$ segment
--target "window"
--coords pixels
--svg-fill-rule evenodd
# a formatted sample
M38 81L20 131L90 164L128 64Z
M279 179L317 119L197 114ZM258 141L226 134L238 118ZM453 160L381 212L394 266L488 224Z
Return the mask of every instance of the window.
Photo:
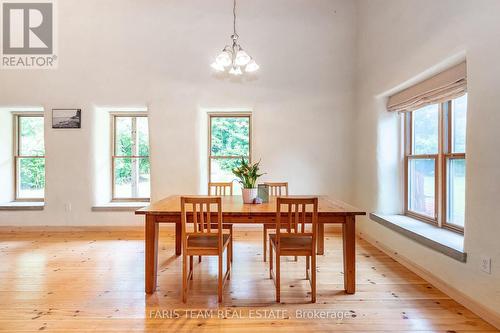
M405 214L427 222L452 229L463 233L464 222L466 157L465 153L466 141L465 132L466 128L467 94L465 95L443 103L426 106L414 111L405 113L405 181L406 187Z
M14 132L15 134L14 160L15 176L15 199L21 201L44 201L45 179L45 160L44 137L44 119L43 114L14 114L15 126Z
M112 126L113 130L112 141L112 201L148 201L150 196L150 171L149 146L148 119L146 115L128 114L124 115L112 115Z
M209 182L228 182L232 181L236 178L232 173L232 169L239 165L242 158L251 162L251 115L247 113L243 114L209 114L209 153L208 170ZM241 191L239 185L234 188L235 192Z

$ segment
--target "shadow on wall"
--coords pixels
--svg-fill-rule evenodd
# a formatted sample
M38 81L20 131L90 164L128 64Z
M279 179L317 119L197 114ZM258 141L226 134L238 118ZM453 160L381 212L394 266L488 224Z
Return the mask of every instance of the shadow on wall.
M386 214L398 214L403 212L403 160L404 154L402 140L402 116L398 113L387 111L386 107L387 97L377 97L375 103L376 110L379 115L377 126L377 147L376 151L377 171L377 194L376 211Z

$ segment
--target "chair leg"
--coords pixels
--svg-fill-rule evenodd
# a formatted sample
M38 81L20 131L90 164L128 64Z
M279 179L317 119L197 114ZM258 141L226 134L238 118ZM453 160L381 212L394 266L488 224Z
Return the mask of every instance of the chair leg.
M202 256L198 256L198 263L201 263L202 261ZM199 231L203 230L202 229L201 223L198 228Z
M306 279L309 280L309 276L310 260L310 256L306 256Z
M230 228L230 237L231 235L230 243L229 245L231 254L230 258L231 264L233 261L233 254L232 256L233 252L233 226L231 223Z
M296 262L298 261L298 257L296 255L294 258L295 263Z
M190 279L193 280L193 256L190 256L189 259L189 267Z
M263 261L266 262L267 252L267 228L265 224L263 227Z
M269 274L269 278L271 279L273 278L272 274L273 268L273 248L270 242L269 247L269 253L270 251L269 262L270 267Z
M227 270L228 274L227 279L230 280L231 271L232 259L232 247L229 245L227 249L226 256L226 260Z
M185 255L185 251L183 251L183 260L182 267L183 265L182 278L182 299L183 303L186 303L187 297L187 256Z
M311 299L312 303L315 303L316 301L316 253L313 253L311 257Z
M222 297L223 277L223 257L222 253L219 253L218 260L218 302L221 303L222 301Z
M280 303L280 256L278 251L276 251L276 292L276 302Z

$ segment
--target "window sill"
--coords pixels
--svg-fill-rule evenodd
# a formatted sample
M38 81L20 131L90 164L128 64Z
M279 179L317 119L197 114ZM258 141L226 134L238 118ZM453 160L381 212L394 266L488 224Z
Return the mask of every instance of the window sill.
M107 212L114 211L123 212L134 211L149 205L149 202L110 202L112 203L108 203L100 205L93 206L91 210L94 212Z
M461 262L466 262L467 255L464 251L464 239L463 235L454 232L446 229L437 227L403 215L385 215L370 213L370 219L386 227L411 239L425 246L452 258Z
M33 202L18 201L14 201L12 202L4 203L0 204L0 211L39 211L44 210L45 204L45 202L37 202L39 201Z

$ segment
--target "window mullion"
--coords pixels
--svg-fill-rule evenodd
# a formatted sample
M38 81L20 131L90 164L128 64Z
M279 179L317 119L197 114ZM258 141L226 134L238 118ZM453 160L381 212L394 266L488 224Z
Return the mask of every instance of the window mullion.
M411 112L409 116L409 141L408 154L411 155L414 153L414 148L413 128L413 112Z
M20 134L19 136L20 128L20 116L16 116L15 127L15 143L16 147L15 148L16 156L19 156L20 154Z
M439 106L439 115L438 138L438 155L435 164L435 211L437 223L439 227L442 227L444 215L443 214L443 200L444 188L442 180L444 176L444 167L443 169L444 162L443 155L444 151L447 147L445 140L445 132L447 135L446 120L446 116L445 112L444 103L440 103Z
M131 181L132 191L132 197L138 197L138 176L139 178L138 171L138 164L137 166L138 159L130 156L131 160L131 169L132 177ZM138 155L137 151L138 147L137 138L137 120L136 116L131 118L132 128L131 137L132 144L131 151L133 157Z

